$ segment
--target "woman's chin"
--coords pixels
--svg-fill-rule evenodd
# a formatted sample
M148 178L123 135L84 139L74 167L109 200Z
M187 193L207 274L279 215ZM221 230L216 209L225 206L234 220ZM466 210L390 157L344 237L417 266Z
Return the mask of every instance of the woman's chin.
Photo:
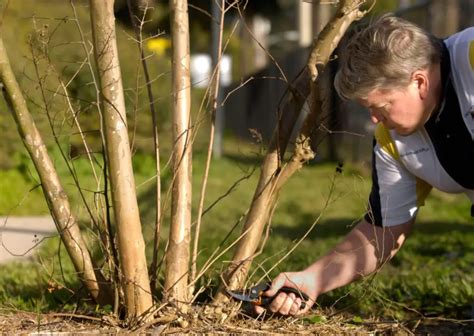
M417 130L412 128L407 128L395 127L393 129L398 135L403 136L408 136L412 134Z

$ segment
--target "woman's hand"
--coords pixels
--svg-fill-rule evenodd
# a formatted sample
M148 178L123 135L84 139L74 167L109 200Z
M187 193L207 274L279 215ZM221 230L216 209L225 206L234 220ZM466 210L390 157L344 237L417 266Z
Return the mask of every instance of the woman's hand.
M293 293L288 293L280 292L272 301L268 308L271 312L283 315L302 315L309 311L312 306L315 302L318 295L316 286L315 275L311 272L307 270L299 272L287 272L279 274L272 282L272 287L262 294L265 296L273 296L277 294L279 289L285 286L297 289L308 296L309 300L305 302L305 306L302 310L301 308L302 299ZM256 305L255 309L258 314L263 313L265 309Z

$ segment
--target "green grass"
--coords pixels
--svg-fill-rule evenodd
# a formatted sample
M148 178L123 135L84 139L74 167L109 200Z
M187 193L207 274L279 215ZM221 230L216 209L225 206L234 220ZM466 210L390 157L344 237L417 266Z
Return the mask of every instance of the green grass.
M375 276L321 296L318 302L324 307L348 310L358 316L382 316L399 319L412 315L413 311L450 317L465 318L465 312L473 299L474 225L469 216L469 203L466 197L433 192L422 209L413 234L396 257ZM301 269L323 254L347 233L364 212L370 181L367 171L359 166L346 165L342 174L335 174L336 164L323 163L307 165L291 179L281 193L264 250L257 258L251 273L251 281L256 281L298 242L320 214L321 219L306 239L299 244L295 251L272 271L270 276L275 276L278 272ZM222 159L214 161L210 174L205 205L207 207L229 191L238 180L242 179L229 195L217 203L203 218L198 263L200 267L215 250L221 251L240 234L242 222L232 229L249 206L257 181L259 169L250 174L260 161L259 157L250 155L245 145L240 156L237 142L233 141L232 152ZM40 256L30 263L2 266L0 278L0 299L4 307L15 307L19 309L49 311L71 307L76 299L67 288L75 290L79 287L65 253L61 251L62 263L58 260L58 238L46 242ZM44 214L46 210L39 188L30 193L26 201L12 210L12 204L17 204L28 190L37 183L26 170L22 171L2 171L2 187L7 186L8 193L2 194L0 213L27 214ZM134 164L137 177L137 187L144 234L147 238L147 255L151 256L155 202L154 181L149 179L152 174L154 163L150 157L136 156ZM193 198L193 219L196 215L205 155L197 152L194 157ZM199 284L216 283L222 270L231 256L232 250L222 256L203 277ZM75 164L81 181L90 183L91 177L86 174L87 164L78 160ZM79 199L70 180L65 184L75 209L79 209ZM166 206L161 245L164 248L168 227L169 199ZM162 181L165 192L170 183L169 174L165 168ZM85 227L88 225L84 211L79 211ZM67 170L61 166L58 170L63 177ZM224 243L223 238L232 231ZM329 198L329 206L324 207Z
M42 194L41 188L33 180L16 170L12 170L4 171L0 170L0 188L1 192L0 201L0 215L27 215L32 214L43 215L48 214L48 210Z

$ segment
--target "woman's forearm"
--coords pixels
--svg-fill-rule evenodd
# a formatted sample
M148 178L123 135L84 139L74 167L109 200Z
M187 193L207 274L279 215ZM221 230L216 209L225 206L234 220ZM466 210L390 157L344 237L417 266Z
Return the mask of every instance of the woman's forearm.
M392 257L399 249L405 240L411 228L413 221L389 228L384 228L372 225L363 220L334 248L326 255L318 260L310 266L305 271L314 275L319 294L327 292L334 289L348 284L360 277L371 274Z

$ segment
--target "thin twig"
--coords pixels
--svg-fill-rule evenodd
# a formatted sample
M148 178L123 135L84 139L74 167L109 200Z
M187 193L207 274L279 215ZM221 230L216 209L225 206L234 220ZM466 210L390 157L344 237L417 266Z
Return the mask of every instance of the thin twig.
M217 52L217 60L214 59L216 68L214 74L212 90L212 114L211 119L212 119L210 131L210 136L205 167L203 177L199 202L197 220L194 237L191 266L191 277L190 282L193 282L196 275L197 263L197 258L199 239L201 225L203 212L204 202L207 184L210 167L213 151L215 132L215 123L216 119L218 98L220 86L220 65L222 57L222 38L224 26L224 17L223 8L225 4L225 0L221 0L221 7L219 25L219 30Z
M330 205L330 201L335 190L335 180L337 175L335 175L331 184L328 196L324 205L320 213L316 219L308 229L303 235L290 249L287 253L283 256L261 277L260 282L263 278L267 277L270 272L274 269L290 255L307 237L313 230L318 223L329 206Z
M286 83L289 83L284 71L276 60L266 47L262 45L246 22L242 10L239 5L238 7L237 5L237 10L241 19L245 26L248 33L250 34L252 38L271 60L272 62L277 68L280 74L283 78Z

